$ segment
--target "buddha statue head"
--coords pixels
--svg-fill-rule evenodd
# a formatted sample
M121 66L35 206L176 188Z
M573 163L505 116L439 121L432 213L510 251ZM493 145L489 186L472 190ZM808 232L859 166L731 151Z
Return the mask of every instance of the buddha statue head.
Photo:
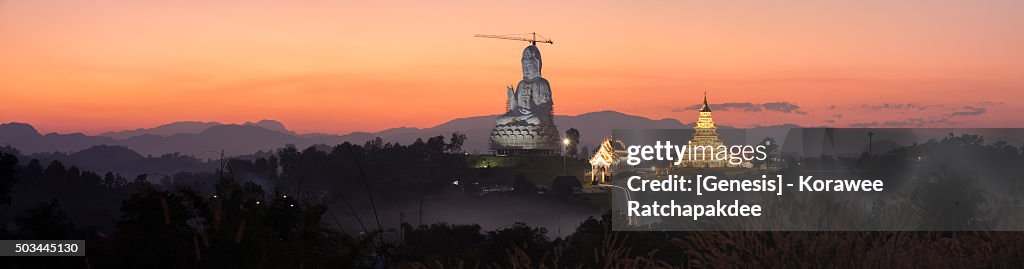
M541 56L538 48L534 45L530 45L524 49L522 56L522 61L523 75L524 79L528 80L532 80L541 77L541 69L542 65Z

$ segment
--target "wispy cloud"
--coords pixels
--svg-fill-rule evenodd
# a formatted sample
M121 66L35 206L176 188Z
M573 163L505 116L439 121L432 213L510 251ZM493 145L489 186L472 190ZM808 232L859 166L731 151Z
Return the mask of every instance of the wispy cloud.
M906 103L885 103L881 104L865 104L860 107L875 110L925 110L929 108L938 107L943 107L943 105L939 104L930 105L926 104Z
M859 128L882 127L926 127L933 126L939 124L949 124L954 122L949 121L945 118L934 119L914 118L908 118L910 119L876 122L853 123L849 126Z
M799 110L800 107L792 103L786 102L773 102L769 103L765 103L761 105L767 110L780 112L785 113L790 113L805 114L807 113Z
M962 116L975 116L987 113L987 108L983 107L965 106L964 105L963 110L959 111L955 111L948 115L951 117Z
M771 111L785 113L806 114L806 112L800 110L799 106L793 103L787 102L772 102L757 104L758 103L742 102L729 103L709 104L712 110L727 111L741 111L750 112ZM675 112L681 112L691 110L697 110L701 108L701 103L688 107L672 109Z

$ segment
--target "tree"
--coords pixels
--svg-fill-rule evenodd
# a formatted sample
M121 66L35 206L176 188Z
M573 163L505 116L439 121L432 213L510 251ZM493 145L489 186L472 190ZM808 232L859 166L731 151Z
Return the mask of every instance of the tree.
M509 227L487 232L486 240L481 245L479 249L482 263L489 264L497 262L506 261L505 256L510 249L517 248L523 251L533 260L540 260L544 252L550 244L547 235L547 229L542 227L532 227L521 222L517 222Z
M59 161L53 160L47 167L43 172L45 184L49 186L55 186L60 185L64 182L66 173L66 169L64 165Z
M22 184L33 186L37 186L41 183L40 181L43 177L43 172L44 170L39 160L35 159L32 159L22 172L19 173L19 177L23 180Z
M574 128L569 128L565 133L565 139L569 140L565 147L566 154L573 157L577 157L577 147L579 143L580 139L580 134L578 130Z
M97 174L93 172L89 171L83 171L81 174L80 179L81 185L90 187L102 185L102 178Z
M439 135L439 136L432 137L428 139L426 144L428 148L431 152L442 152L448 147L446 143L445 142L444 136Z
M17 223L22 230L18 231L26 238L45 240L56 240L69 239L75 236L75 227L67 217L66 212L62 209L58 200L55 198L48 202L42 202L30 209L24 215L17 217Z
M66 188L72 189L76 189L80 187L81 174L81 170L76 166L71 165L73 166L69 167L65 174L65 182Z
M103 185L107 188L112 188L116 186L117 182L116 178L112 172L108 172L104 175L103 180Z
M368 150L380 150L384 148L384 143L382 138L380 137L375 137L374 139L370 140L369 140L364 144L364 148Z
M773 165L774 163L772 160L778 157L778 151L779 147L775 140L771 137L765 137L759 145L764 145L765 147L764 151L766 156L765 160L758 160L756 159L752 162L757 165Z
M448 152L455 153L462 152L462 148L464 144L466 139L466 135L458 132L454 132L450 139L450 144L448 144Z
M924 179L918 182L910 194L912 205L919 210L926 224L930 225L932 229L941 230L966 230L979 224L979 221L985 217L987 212L982 208L986 201L984 190L980 189L978 179L956 170L950 169L943 164L938 167L924 171L918 177Z
M14 155L6 153L0 153L0 205L10 204L12 199L11 191L13 186L16 181L16 168L18 161Z
M353 264L355 257L345 255L365 253L369 251L351 249L351 238L335 230L322 219L327 209L327 205L314 203L288 195L268 194L258 185L252 182L241 184L226 176L217 180L211 194L205 194L184 185L161 191L150 184L144 186L121 204L121 217L116 223L117 232L116 243L119 251L123 251L121 261L128 268L324 268L339 264Z
M58 200L54 198L48 202L41 202L23 212L19 213L15 216L14 221L19 229L7 239L57 240L89 239L87 231L79 228L68 218L68 214L61 206ZM47 259L33 261L21 260L0 262L0 267L7 268L78 268L82 267L81 259L77 261L64 259ZM90 256L99 256L101 251L85 246ZM110 268L110 266L98 266L104 268ZM93 262L100 258L92 258Z
M441 223L419 226L414 228L408 224L402 224L405 244L402 245L401 254L405 259L428 262L431 257L437 262L448 266L457 267L458 263L444 264L452 261L452 257L463 260L471 260L475 258L472 254L486 238L481 232L481 226L477 224L467 225L449 224Z

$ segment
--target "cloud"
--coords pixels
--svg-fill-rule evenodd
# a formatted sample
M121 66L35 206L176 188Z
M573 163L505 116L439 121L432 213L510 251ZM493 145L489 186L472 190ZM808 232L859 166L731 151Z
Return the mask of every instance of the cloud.
M731 103L709 104L713 110L719 110L724 111L739 110L751 112L758 112L762 110L761 106L757 104L746 102L742 103ZM672 110L675 112L681 112L691 110L697 110L701 108L702 104L698 104L693 106L682 108L678 108Z
M795 104L787 102L771 102L760 104L745 102L736 102L730 103L709 104L712 110L725 111L734 111L759 112L764 110L785 113L807 114L805 112L800 110L799 106ZM689 110L697 110L701 108L701 104L682 108L673 109L674 112L681 112Z
M837 113L835 114L833 114L832 117L837 118L843 118L843 114Z
M765 103L761 105L767 110L780 112L784 113L788 113L807 114L804 112L799 110L799 106L788 102L773 102L769 103Z
M984 114L987 112L987 108L983 107L964 106L963 111L956 111L948 115L951 117L962 116L975 116L979 115Z
M873 105L865 104L860 107L875 110L885 110L889 109L894 110L924 110L929 108L938 107L944 107L940 104L930 105L925 104L905 103L885 103Z
M903 120L895 120L891 121L877 122L855 123L849 126L857 128L882 127L928 127L933 126L939 124L950 124L954 122L949 121L945 118L934 119L914 118L910 118Z
M851 127L858 128L879 127L879 123L877 122L869 122L867 123L854 123L850 125Z
M713 108L717 110L727 111L734 110L740 110L752 112L758 112L762 110L761 106L756 104L750 103L722 103L720 104L708 104ZM694 110L701 108L699 104L691 108Z

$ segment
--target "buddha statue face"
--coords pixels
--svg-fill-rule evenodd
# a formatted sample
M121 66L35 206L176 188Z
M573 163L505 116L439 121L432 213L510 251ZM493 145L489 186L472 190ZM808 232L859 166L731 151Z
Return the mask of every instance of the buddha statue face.
M523 74L524 79L531 80L537 78L541 76L541 68L542 64L539 49L535 46L532 45L525 48L523 52L522 58L522 62Z

